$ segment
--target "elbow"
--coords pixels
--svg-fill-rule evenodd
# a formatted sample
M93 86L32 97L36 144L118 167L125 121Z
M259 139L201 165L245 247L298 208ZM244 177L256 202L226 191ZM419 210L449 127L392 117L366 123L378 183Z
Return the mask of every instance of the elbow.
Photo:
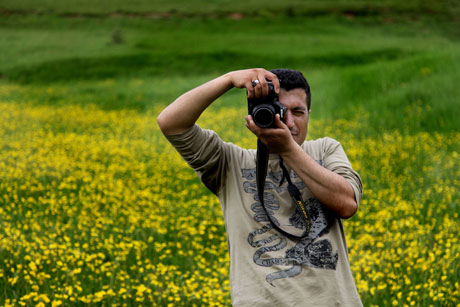
M178 134L192 127L194 123L190 125L186 124L176 117L175 119L173 114L163 111L158 115L157 119L157 123L160 129L164 135L171 135Z
M168 120L167 116L164 111L158 115L157 119L157 123L160 129L164 135L172 134L172 129L170 124L170 120Z
M354 199L348 203L347 204L347 205L343 207L340 213L340 218L343 219L348 219L350 218L357 212L358 206L355 200Z
M165 133L166 127L166 122L164 118L165 117L163 113L160 113L157 118L157 123L160 129L163 133Z

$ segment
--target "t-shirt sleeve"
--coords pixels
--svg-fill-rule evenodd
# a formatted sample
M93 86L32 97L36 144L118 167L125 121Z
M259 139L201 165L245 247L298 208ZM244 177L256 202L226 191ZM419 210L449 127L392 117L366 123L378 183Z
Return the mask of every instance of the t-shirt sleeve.
M324 166L328 169L335 173L339 174L347 180L351 186L354 192L356 201L359 207L362 196L363 188L361 179L359 175L352 167L341 144L337 141L333 139L327 137L323 139L324 161Z
M217 195L223 183L226 161L226 143L223 142L214 131L202 129L196 123L193 127L179 134L171 135L164 135L183 158L195 172L208 189L212 192Z

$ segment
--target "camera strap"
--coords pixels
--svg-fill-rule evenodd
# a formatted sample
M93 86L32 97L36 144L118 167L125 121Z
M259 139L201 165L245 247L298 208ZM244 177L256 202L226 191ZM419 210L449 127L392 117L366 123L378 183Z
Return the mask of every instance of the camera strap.
M269 157L269 151L267 146L263 142L258 139L257 144L257 154L256 177L257 188L259 200L269 220L274 228L284 235L290 237L301 238L307 236L309 233L311 224L307 209L303 200L299 189L292 182L289 173L285 167L282 159L280 156L280 166L283 172L283 176L280 182L280 187L286 178L288 185L287 189L290 195L293 199L303 218L305 223L305 232L301 235L292 234L283 229L275 222L265 206L264 201L264 193L265 181L267 173Z

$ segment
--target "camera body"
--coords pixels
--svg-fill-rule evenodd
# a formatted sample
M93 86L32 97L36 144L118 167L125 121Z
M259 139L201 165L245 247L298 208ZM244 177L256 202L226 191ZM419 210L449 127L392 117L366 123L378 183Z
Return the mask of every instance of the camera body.
M274 89L273 83L268 80L269 94L265 96L257 98L248 98L248 114L251 115L256 125L262 128L275 128L275 118L276 114L280 114L280 118L283 123L287 109L284 105L279 102L279 98Z

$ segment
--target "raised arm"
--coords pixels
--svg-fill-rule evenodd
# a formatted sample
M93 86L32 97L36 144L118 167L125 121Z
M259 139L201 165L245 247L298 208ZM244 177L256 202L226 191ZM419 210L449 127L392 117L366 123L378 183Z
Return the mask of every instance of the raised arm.
M249 69L230 72L203 84L183 94L161 112L157 119L158 124L163 133L167 135L180 133L192 127L198 119L203 111L214 101L230 89L234 87L247 89L249 97L260 97L268 94L268 87L265 79L272 80L276 91L279 91L279 83L276 75L264 69ZM259 80L261 86L253 88L252 84L252 80Z

